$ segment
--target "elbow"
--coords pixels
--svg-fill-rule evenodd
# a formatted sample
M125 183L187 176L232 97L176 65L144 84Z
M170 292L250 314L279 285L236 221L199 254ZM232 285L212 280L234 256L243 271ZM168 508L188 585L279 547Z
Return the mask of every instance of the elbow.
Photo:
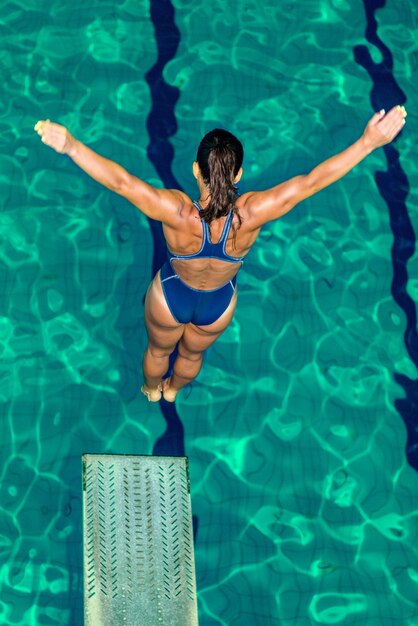
M316 193L320 188L319 181L313 172L306 175L302 175L295 178L296 184L290 198L291 202L290 203L291 205L288 210L297 204L308 198Z
M315 194L321 189L320 182L314 172L310 172L310 173L304 176L304 197L307 198Z
M111 190L120 195L125 196L129 195L129 191L131 187L132 182L131 181L131 176L126 172L116 176L114 181L112 181L112 185Z

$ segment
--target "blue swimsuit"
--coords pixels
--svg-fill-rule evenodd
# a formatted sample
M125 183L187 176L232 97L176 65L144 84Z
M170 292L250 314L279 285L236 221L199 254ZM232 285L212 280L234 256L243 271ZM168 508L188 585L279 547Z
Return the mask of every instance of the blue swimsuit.
M176 255L167 248L167 260L161 269L160 277L164 295L169 308L176 321L183 324L191 322L197 325L208 325L217 320L227 308L235 291L236 275L223 286L210 290L198 290L187 285L177 274L172 265L173 260L186 260L198 258L214 258L234 263L238 262L243 263L243 257L231 257L224 251L231 227L233 215L232 211L228 215L220 239L217 243L210 242L210 233L208 225L205 221L201 219L203 234L201 248L197 253L186 255ZM193 203L200 212L201 206L197 203Z

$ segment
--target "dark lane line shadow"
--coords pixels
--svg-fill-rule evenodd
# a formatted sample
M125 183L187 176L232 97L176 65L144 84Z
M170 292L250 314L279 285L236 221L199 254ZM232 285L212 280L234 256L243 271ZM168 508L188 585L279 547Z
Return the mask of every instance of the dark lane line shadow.
M150 16L154 25L158 56L156 63L146 74L146 79L150 89L152 104L151 110L147 120L147 125L150 141L148 146L147 153L165 187L183 189L172 173L172 163L174 155L174 150L170 142L170 137L174 136L177 130L177 121L175 115L175 108L180 94L179 90L165 82L163 74L166 64L175 57L180 40L180 32L175 23L175 11L170 0L150 0ZM153 454L162 455L185 456L184 433L184 428L176 410L175 404L160 400L160 407L167 425L166 430L156 442L153 449ZM154 246L152 269L153 277L163 264L166 256L166 246L161 223L154 220L149 220ZM197 533L197 518L193 516L194 537ZM170 359L169 373L177 353L176 350Z
M414 253L416 236L407 210L406 201L410 188L408 179L399 161L399 153L395 146L395 142L383 147L387 162L387 171L376 172L375 177L376 183L382 197L388 206L390 223L394 239L392 249L393 278L391 288L393 298L406 315L406 329L404 333L405 346L411 360L418 368L418 347L417 318L415 303L407 292L408 280L407 263ZM386 5L386 0L363 0L367 20L366 39L380 51L382 58L380 63L374 62L368 48L363 45L354 47L354 60L367 71L373 83L370 98L374 111L384 108L388 111L392 106L406 103L406 96L397 83L393 74L393 57L389 49L377 35L378 24L374 13ZM394 372L394 379L404 389L406 398L396 399L395 406L405 423L407 431L406 453L408 462L414 469L418 471L418 430L416 419L418 412L418 380L412 380L408 376Z

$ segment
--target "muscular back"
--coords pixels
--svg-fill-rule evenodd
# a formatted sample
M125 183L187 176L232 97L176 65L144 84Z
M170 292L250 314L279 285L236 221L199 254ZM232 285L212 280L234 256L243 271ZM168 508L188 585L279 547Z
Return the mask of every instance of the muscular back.
M188 196L182 193L182 200L175 219L171 219L169 224L163 222L163 229L169 250L175 254L184 255L193 254L199 251L202 245L203 233L202 223L197 209ZM171 262L176 272L185 283L196 289L215 289L231 280L241 267L240 261L235 263L213 258L202 257L194 259L175 259ZM237 204L242 220L241 226L238 228L238 220L234 216L234 224L238 229L234 243L233 238L233 228L229 233L225 248L226 253L233 257L244 257L249 251L260 231L260 226L255 226L250 212L250 208L246 203L246 194L237 199ZM211 222L209 230L212 243L217 243L221 236L227 217L227 215Z

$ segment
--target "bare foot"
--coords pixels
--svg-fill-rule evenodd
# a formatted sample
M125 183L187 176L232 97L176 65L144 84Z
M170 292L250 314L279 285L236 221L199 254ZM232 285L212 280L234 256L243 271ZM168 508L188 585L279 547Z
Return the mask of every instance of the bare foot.
M161 399L162 393L162 385L161 383L154 389L149 388L144 384L141 388L141 392L147 397L148 401L153 402L157 402Z
M170 378L163 380L163 385L162 389L163 397L166 401L170 402L174 402L175 401L178 390L172 389L170 387L171 378Z

